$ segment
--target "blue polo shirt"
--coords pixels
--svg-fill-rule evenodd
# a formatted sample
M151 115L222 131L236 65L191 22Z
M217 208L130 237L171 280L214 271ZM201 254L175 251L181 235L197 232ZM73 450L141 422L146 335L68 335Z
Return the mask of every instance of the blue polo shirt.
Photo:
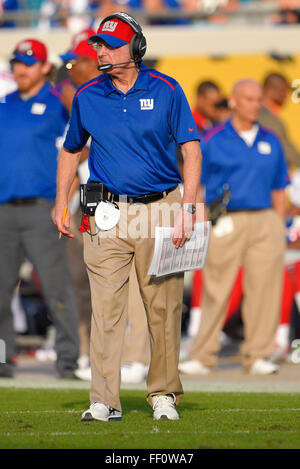
M56 194L56 178L58 150L57 145L57 139L63 136L69 118L67 110L63 106L50 84L46 83L36 96L24 101L18 91L6 96L5 102L0 105L0 204L15 198L39 197L54 201Z
M69 152L81 151L91 134L92 138L89 157L90 180L103 182L112 193L136 196L153 192L161 192L178 184L181 180L176 157L176 144L199 139L196 125L186 98L179 84L173 79L154 70L148 69L142 64L138 77L133 87L125 94L114 87L110 78L106 73L78 88L73 102L71 120L64 146Z
M267 129L260 126L254 144L250 148L236 131L230 120L223 125L216 126L207 132L201 139L201 145L203 156L202 176L201 181L206 190L206 203L210 203L219 197L224 184L228 184L231 192L231 199L228 205L228 210L247 210L266 209L272 207L271 191L283 189L289 184L288 170L281 144L277 136Z

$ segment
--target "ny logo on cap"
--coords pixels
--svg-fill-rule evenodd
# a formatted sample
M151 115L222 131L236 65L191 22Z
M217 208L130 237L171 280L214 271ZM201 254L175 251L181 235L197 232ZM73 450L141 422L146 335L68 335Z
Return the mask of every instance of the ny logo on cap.
M114 32L118 24L118 22L112 21L108 21L104 23L102 30L103 33L105 31Z
M25 41L20 44L19 44L17 49L20 51L24 52L32 48L32 46L31 42L27 41Z
M84 32L79 33L74 40L73 45L74 48L81 42L88 38L89 34L88 33L84 31Z

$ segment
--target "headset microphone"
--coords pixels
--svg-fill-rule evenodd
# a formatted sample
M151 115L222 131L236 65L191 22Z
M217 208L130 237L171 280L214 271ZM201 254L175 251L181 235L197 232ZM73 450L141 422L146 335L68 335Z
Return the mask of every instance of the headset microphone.
M114 68L120 65L124 65L132 63L136 63L138 61L134 60L131 60L126 62L114 64L106 64L100 65L96 68L100 71L104 71L102 72L109 71Z
M103 64L105 65L101 65L97 66L98 71L108 71L112 69L113 67L113 65L111 64Z

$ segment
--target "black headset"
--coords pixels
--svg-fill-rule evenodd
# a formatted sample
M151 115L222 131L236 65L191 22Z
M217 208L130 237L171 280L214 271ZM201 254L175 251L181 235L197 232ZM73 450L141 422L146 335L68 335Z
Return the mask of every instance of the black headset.
M104 24L106 21L117 18L127 24L132 28L135 33L131 40L129 45L131 58L136 62L141 62L142 58L145 54L147 45L145 36L143 34L142 29L138 22L131 16L124 12L118 12L104 18L101 22L100 25Z

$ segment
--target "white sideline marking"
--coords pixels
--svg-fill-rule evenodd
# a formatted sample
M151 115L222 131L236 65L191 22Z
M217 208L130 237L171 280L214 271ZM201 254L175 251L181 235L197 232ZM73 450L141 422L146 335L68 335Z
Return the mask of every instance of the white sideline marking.
M234 408L232 409L203 409L199 412L207 412L205 413L212 412L220 413L235 412L287 412L291 411L300 412L300 408L284 408L258 409L252 408L254 409L240 408ZM8 411L0 410L0 414L30 414L51 413L55 414L58 413L70 413L70 414L82 412L87 409L75 410L57 410L52 409L48 410L19 410L21 411L15 410L10 410ZM128 411L127 415L133 412L138 412L136 411Z
M21 411L16 410L4 411L0 410L0 413L5 414L31 414L38 413L36 414L43 413L79 413L84 411L82 410L76 410L72 409L74 410L23 410L25 411L19 410Z
M279 409L281 408L260 409L256 409L238 408L235 408L231 409L205 409L201 411L204 412L242 412L246 411L255 412L273 412L292 411L299 411L300 413L300 408L285 408Z
M46 436L75 436L98 435L107 435L111 436L113 432L107 432L102 430L103 426L101 424L101 430L98 432L54 432L46 433L42 431L34 433L21 433L23 432L15 433L6 433L0 434L0 437L19 436L35 436L39 435ZM171 430L158 432L159 435L166 434L189 434L189 435L193 434L197 435L204 434L224 434L228 433L233 434L256 434L269 433L271 430L257 430L253 431L247 430L232 431L229 429L226 431L195 431L191 432L187 431L178 431L176 432ZM136 431L131 431L125 433L127 434L136 434L143 435L153 434L153 430L150 430L146 432ZM299 430L284 430L285 433L299 433ZM272 430L272 433L278 432L283 430Z

